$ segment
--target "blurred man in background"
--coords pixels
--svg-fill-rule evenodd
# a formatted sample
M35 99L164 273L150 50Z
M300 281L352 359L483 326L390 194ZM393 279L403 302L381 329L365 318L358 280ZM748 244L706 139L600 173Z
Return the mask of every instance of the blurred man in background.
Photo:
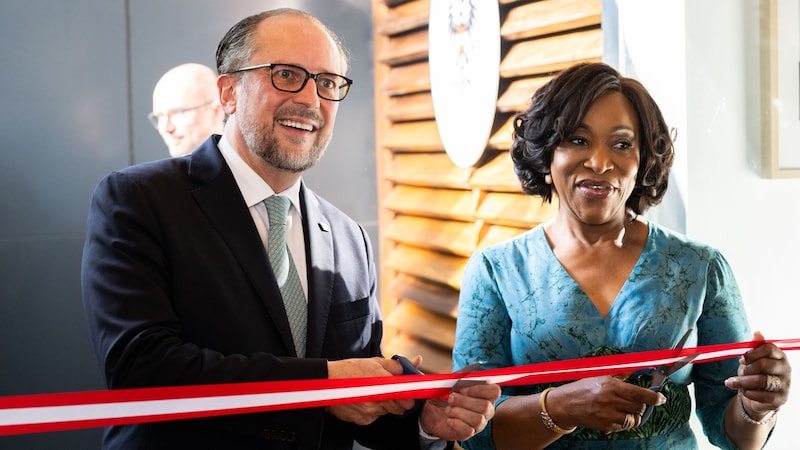
M205 65L194 63L187 63L176 66L165 73L156 84L153 93L153 109L148 117L161 136L168 148L170 155L174 157L190 153L201 144L212 134L221 134L225 115L219 103L216 82L217 77L215 71Z

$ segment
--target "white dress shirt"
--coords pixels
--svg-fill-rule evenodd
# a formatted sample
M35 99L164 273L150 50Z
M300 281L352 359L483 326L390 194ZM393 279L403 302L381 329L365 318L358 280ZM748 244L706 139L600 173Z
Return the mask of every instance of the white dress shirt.
M263 201L270 196L276 194L270 186L242 159L223 135L220 139L218 146L226 162L233 174L236 183L240 190L252 216L265 250L268 251L268 237L269 221L266 207ZM308 299L308 287L305 244L299 194L302 180L298 180L294 185L277 194L288 197L291 203L287 217L286 231L287 244L301 282L306 300Z

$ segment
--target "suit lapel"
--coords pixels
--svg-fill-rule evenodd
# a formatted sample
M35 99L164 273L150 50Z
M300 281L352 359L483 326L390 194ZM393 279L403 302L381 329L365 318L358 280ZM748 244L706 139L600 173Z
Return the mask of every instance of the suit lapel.
M320 357L328 323L333 293L334 273L335 268L334 264L333 239L329 223L320 210L318 201L314 193L303 184L300 192L304 219L303 224L306 237L306 249L309 287L308 332L306 353L308 357Z
M289 355L294 356L294 346L288 320L282 303L278 286L268 262L268 258L250 214L233 176L213 140L209 139L203 145L200 151L193 153L188 173L202 182L192 192L195 200L206 216L209 222L226 243L255 289L281 337Z

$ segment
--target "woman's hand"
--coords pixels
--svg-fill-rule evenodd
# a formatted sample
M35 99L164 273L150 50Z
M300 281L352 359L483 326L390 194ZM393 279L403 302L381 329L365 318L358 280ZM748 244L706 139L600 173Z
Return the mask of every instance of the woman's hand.
M737 389L741 397L742 405L749 416L756 421L760 421L779 409L788 399L791 381L791 367L784 352L774 344L766 342L744 354L741 358L737 376L726 379L724 384L731 389ZM757 331L754 335L754 340L764 340L763 335Z
M569 430L576 426L590 428L607 434L627 430L639 425L646 405L662 405L667 400L662 394L625 382L626 375L586 378L556 387L548 392L544 402L548 417L562 430ZM497 410L492 427L496 449L508 450L544 448L563 436L560 433L548 427L540 414L541 394L514 396L501 403Z
M739 449L759 449L763 447L775 422L774 418L777 410L787 401L791 379L791 367L783 351L773 344L766 342L747 352L741 357L737 376L725 379L725 385L729 388L738 390L738 395L731 399L727 409L724 423L727 434ZM754 340L764 340L760 332L755 332Z
M567 428L578 425L607 433L623 431L638 426L641 422L641 416L644 412L646 405L663 405L667 399L662 394L623 381L625 376L603 376L584 379L563 385L550 392L547 398L547 409L554 422L563 428Z

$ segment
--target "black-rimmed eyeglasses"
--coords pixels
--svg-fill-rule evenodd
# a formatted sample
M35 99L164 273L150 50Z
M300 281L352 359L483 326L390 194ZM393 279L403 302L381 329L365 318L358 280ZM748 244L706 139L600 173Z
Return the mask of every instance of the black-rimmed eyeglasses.
M174 109L159 113L153 112L149 113L147 116L150 122L154 128L158 129L160 121L163 119L169 119L173 124L186 120L186 113L193 111L212 104L215 100L211 100L195 106L183 108Z
M350 79L341 75L330 73L320 73L314 74L301 67L289 64L262 64L242 68L231 71L230 73L235 73L248 71L257 69L268 68L273 86L280 91L289 92L299 92L304 88L309 78L313 78L315 82L317 94L321 98L332 101L340 101L345 98L353 81Z

